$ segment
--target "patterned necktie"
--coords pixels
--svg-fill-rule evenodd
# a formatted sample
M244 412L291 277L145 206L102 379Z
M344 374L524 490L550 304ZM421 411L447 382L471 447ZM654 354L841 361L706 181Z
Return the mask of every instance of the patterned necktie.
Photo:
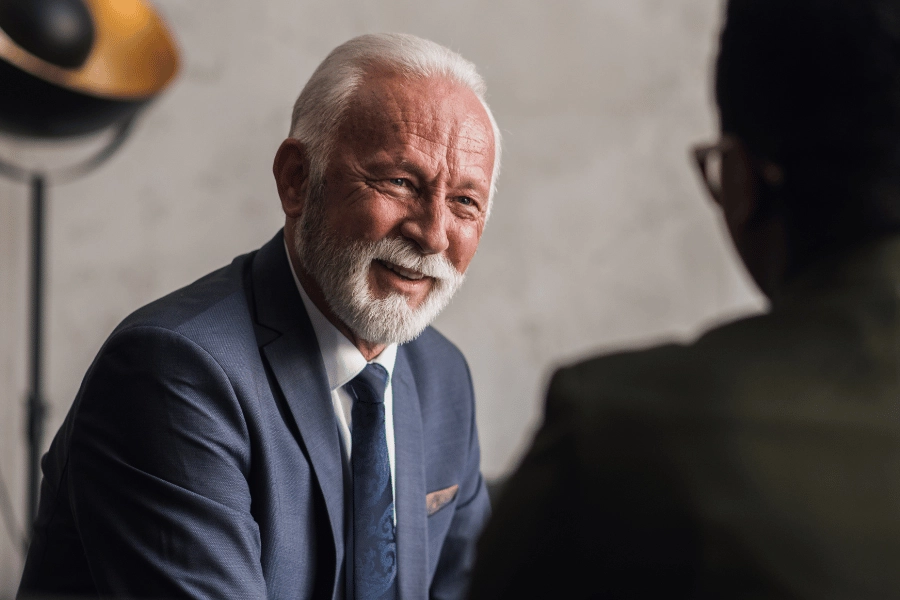
M391 476L385 428L384 395L388 378L387 370L379 364L371 363L347 385L354 399L352 410L352 443L351 462L353 481L353 522L354 550L353 565L355 600L395 600L397 595L396 586L397 561Z

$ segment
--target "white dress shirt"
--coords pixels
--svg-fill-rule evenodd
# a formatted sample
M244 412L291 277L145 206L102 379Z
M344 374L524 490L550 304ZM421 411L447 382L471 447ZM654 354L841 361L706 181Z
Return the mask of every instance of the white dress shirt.
M345 470L352 477L350 458L352 451L352 395L343 387L364 370L368 363L364 357L351 341L338 330L322 313L311 300L298 279L288 252L288 260L293 277L313 327L322 356L328 379L333 407L341 432L347 459L344 465ZM396 499L395 452L392 392L392 377L397 351L397 344L391 344L371 361L384 367L389 375L384 397L386 434L391 475L392 495ZM396 525L396 507L393 517Z

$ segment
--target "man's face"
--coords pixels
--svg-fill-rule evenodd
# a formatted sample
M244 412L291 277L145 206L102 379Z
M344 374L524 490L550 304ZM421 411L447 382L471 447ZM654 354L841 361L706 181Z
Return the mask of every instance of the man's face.
M477 249L487 213L494 158L493 130L485 110L471 90L442 78L410 79L387 75L370 76L358 92L339 131L323 186L312 181L301 219L297 220L295 240L300 261L321 289L332 310L356 335L370 342L387 343L408 341L418 335L451 299Z

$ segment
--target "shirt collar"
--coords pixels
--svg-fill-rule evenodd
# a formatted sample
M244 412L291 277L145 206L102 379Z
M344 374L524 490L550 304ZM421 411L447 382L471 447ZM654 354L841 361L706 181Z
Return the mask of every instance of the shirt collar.
M331 390L337 390L361 373L368 363L364 357L354 344L327 319L309 297L298 278L293 266L285 240L285 249L292 275L316 335ZM388 371L388 383L391 378L396 359L397 344L389 345L376 357L371 362L381 364Z

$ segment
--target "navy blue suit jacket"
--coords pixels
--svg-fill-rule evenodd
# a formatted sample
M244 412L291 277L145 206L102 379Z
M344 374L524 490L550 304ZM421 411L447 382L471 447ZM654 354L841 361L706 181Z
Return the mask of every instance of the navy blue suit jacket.
M43 462L41 501L20 593L92 593L163 598L336 598L344 576L345 486L341 444L324 367L313 330L293 280L280 233L263 248L132 314L109 337L89 370L72 407ZM462 353L430 327L416 340L399 348L393 379L395 436L398 572L401 599L464 597L475 541L490 511L480 469L472 384ZM455 498L430 516L426 508L426 493L459 485Z

